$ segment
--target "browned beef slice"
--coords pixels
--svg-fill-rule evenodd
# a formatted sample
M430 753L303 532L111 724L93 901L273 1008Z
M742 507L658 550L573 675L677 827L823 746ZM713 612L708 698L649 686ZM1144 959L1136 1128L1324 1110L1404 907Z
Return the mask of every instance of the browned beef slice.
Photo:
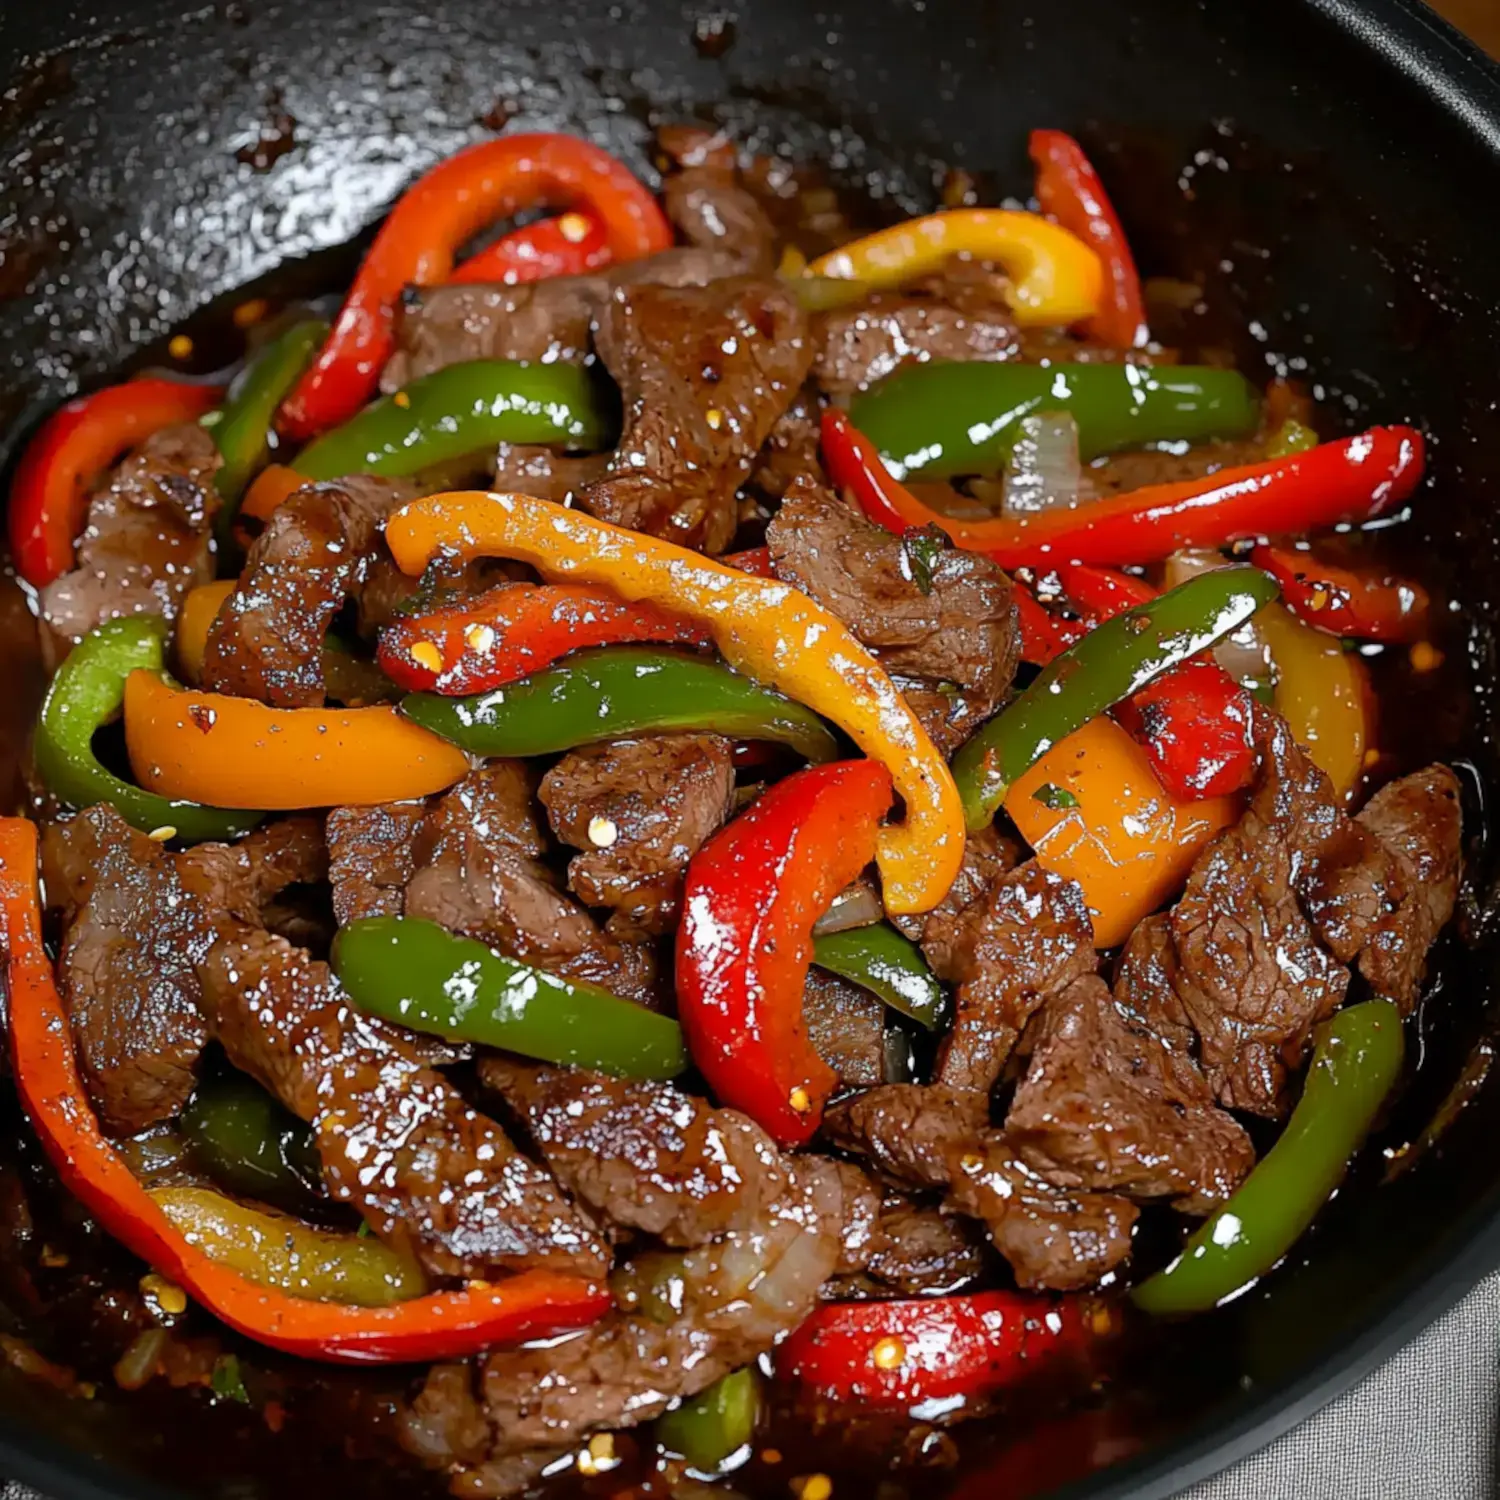
M600 315L596 337L600 357L621 388L625 408L624 429L606 477L578 494L578 505L602 519L710 553L723 552L736 527L735 491L747 479L764 440L803 384L810 356L805 317L794 297L775 279L732 277L701 287L628 286L616 288Z
M579 1069L539 1067L498 1055L480 1063L480 1080L501 1095L523 1122L537 1151L564 1188L610 1227L645 1232L679 1248L700 1245L720 1235L754 1225L787 1190L787 1172L775 1144L760 1127L735 1110L717 1109L669 1084L617 1079Z
M234 925L218 940L201 967L204 1007L214 1034L237 1067L252 1075L315 1129L325 1181L334 1198L354 1204L384 1241L408 1247L437 1276L477 1276L538 1265L597 1277L608 1270L610 1256L589 1219L569 1203L550 1176L515 1150L497 1124L474 1111L441 1075L422 1065L395 1030L372 1021L353 1008L327 967L275 936Z
M940 748L950 751L999 706L1009 688L1018 659L1019 638L1009 580L995 564L977 554L954 549L937 533L899 539L869 522L821 486L805 481L793 484L766 533L774 572L835 613L894 676Z
M956 963L961 954L954 945L967 934L967 925L953 921L1019 863L1022 851L1015 840L1001 833L992 824L980 830L967 832L961 868L943 899L928 913L916 916L901 914L889 918L906 936L921 943L926 959L939 978L951 981L956 977Z
M1038 1019L1028 1070L1017 1090L1006 1121L1006 1141L1034 1172L1059 1188L1074 1190L1115 1190L1135 1199L1170 1198L1182 1212L1203 1214L1227 1198L1255 1163L1255 1150L1240 1124L1214 1105L1211 1091L1191 1056L1176 1050L1147 1028L1126 1019L1102 980L1090 974L1049 1000Z
M616 1429L652 1419L672 1404L765 1353L816 1306L819 1289L839 1262L843 1179L833 1164L808 1158L799 1163L788 1190L752 1229L732 1231L713 1243L677 1256L647 1256L612 1279L620 1306L591 1329L543 1348L498 1351L482 1359L471 1385L449 1366L435 1367L403 1420L403 1444L430 1465L449 1470L455 1490L474 1497L512 1494L518 1478L536 1465L516 1467L515 1456L540 1450L556 1456L596 1429Z
M328 875L328 854L320 818L296 815L264 825L234 845L201 844L176 856L177 872L193 900L216 913L225 913L247 923L260 924L265 908L289 886L324 881Z
M601 743L567 753L543 778L538 792L557 838L583 851L569 862L569 888L587 905L612 908L611 930L657 935L675 928L686 864L728 817L732 804L734 780L731 741L713 734L666 734Z
M203 670L204 687L284 707L319 706L326 698L321 653L329 625L343 602L360 591L383 548L381 526L392 511L415 492L403 481L360 476L303 488L280 505L251 549L234 592L225 601L210 629Z
M538 860L547 847L538 826L529 774L520 762L494 761L471 773L430 805L413 839L411 855L415 870L406 887L404 915L426 918L547 970L594 982L630 997L646 997L653 991L654 967L649 950L602 932L589 915L557 889L550 872Z
M339 925L363 918L403 914L406 884L415 872L413 841L427 809L424 801L332 809L325 822L334 910Z
M977 1134L988 1124L984 1101L972 1093L898 1082L875 1087L831 1107L824 1116L823 1133L829 1142L868 1161L886 1180L905 1188L941 1188L951 1180L951 1154L970 1149Z
M820 433L819 409L816 397L805 391L798 396L773 426L759 454L752 476L752 483L772 499L781 499L798 478L821 484L824 478L819 455Z
M212 435L196 423L174 425L149 436L90 497L85 528L78 542L75 568L46 586L39 601L42 618L57 636L72 643L105 620L140 613L162 614L171 620L188 590L213 578L212 523L219 501L213 481L222 461Z
M773 268L776 229L755 196L737 183L734 171L711 163L686 167L665 179L662 189L664 208L669 218L691 245L725 250L737 258L740 271L767 272Z
M591 323L614 285L656 283L673 286L697 286L742 269L733 255L722 251L687 246L595 274L553 278L512 286L480 283L408 288L396 320L397 350L382 372L381 387L387 394L416 379L453 364L484 359L580 363L589 358Z
M982 1221L995 1247L1006 1257L1021 1287L1066 1291L1093 1286L1129 1254L1133 1227L1140 1211L1124 1198L1112 1194L1062 1191L1028 1169L1001 1134L989 1133L976 1148L959 1154L946 1207Z
M1121 955L1114 986L1115 1001L1127 1023L1151 1030L1179 1052L1190 1056L1197 1044L1196 1032L1176 990L1177 963L1169 913L1161 913L1148 917L1136 926Z
M983 1245L970 1220L915 1203L900 1194L888 1194L881 1206L866 1267L868 1277L908 1296L947 1294L959 1290L983 1273L985 1258Z
M581 490L584 486L603 477L609 462L607 453L573 457L561 455L546 447L502 443L497 446L493 467L493 490L520 493L560 503Z
M817 1054L837 1073L842 1088L869 1087L883 1082L886 1076L885 1007L870 992L846 979L814 967L809 970L804 984L803 1013L807 1034Z

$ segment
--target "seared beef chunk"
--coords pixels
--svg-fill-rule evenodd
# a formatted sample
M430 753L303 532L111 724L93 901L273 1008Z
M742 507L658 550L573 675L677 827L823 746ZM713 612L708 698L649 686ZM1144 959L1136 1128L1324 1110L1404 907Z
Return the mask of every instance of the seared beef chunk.
M809 970L804 986L803 1014L809 1040L820 1057L835 1071L842 1088L869 1087L883 1082L886 1076L885 1007L870 992L846 979L814 967Z
M825 1115L822 1134L834 1145L869 1162L887 1181L904 1188L942 1188L951 1180L951 1156L970 1147L978 1132L987 1125L987 1111L975 1094L929 1086L896 1083L873 1088L832 1106Z
M346 599L359 593L383 549L381 527L393 510L417 492L404 481L357 477L310 486L296 492L280 505L252 547L234 593L224 602L210 630L204 664L204 685L211 690L255 698L278 707L318 706L325 700L321 649L332 619Z
M148 437L90 497L85 528L78 541L75 568L44 587L40 602L41 617L60 640L71 644L108 619L140 613L161 614L172 620L187 591L213 578L212 524L219 502L213 481L222 461L212 435L196 423L169 426Z
M1083 468L1081 493L1083 499L1099 498L1154 485L1194 480L1227 468L1264 462L1265 440L1258 436L1253 438L1215 441L1194 444L1181 453L1152 449L1113 454Z
M414 837L427 809L425 802L404 802L383 805L334 808L328 813L326 827L334 911L339 925L366 918L403 914L406 885L415 872Z
M587 746L568 753L544 776L538 792L557 838L584 852L570 860L568 887L587 905L613 909L609 927L622 935L661 934L676 928L684 872L688 861L729 816L735 787L731 742L713 734L666 734Z
M759 1126L735 1110L718 1109L670 1084L617 1079L579 1069L540 1067L497 1055L480 1063L481 1082L501 1095L522 1121L535 1148L560 1183L608 1228L648 1233L675 1247L698 1246L730 1231L751 1229L788 1190L788 1169L774 1143Z
M597 340L600 357L621 388L625 407L624 430L605 478L579 493L578 505L600 518L709 553L723 552L736 527L736 490L747 479L763 442L802 385L810 357L805 316L792 294L773 278L733 277L702 287L629 286L616 288L599 317Z
M690 244L703 248L721 249L734 256L741 271L760 274L773 269L776 230L755 196L737 183L734 171L712 163L686 167L665 179L662 191L666 214Z
M1132 1024L1116 1005L1105 982L1090 974L1051 999L1038 1018L1028 1070L1017 1090L1006 1120L1006 1141L1034 1172L1061 1189L1115 1190L1136 1198L1171 1198L1184 1213L1205 1214L1228 1197L1254 1164L1255 1150L1243 1129L1216 1105L1197 1063L1142 1025Z
M752 476L753 485L773 499L781 499L796 480L802 479L821 484L823 475L819 456L820 422L816 398L805 392L798 396L772 427L758 457Z
M443 1076L423 1066L397 1030L362 1015L344 995L327 966L271 935L233 923L201 964L204 1009L213 1033L236 1066L249 1073L315 1129L326 1186L336 1199L354 1204L384 1241L409 1249L433 1275L481 1277L535 1265L597 1277L607 1272L610 1256L588 1217L571 1205L548 1174L516 1151L497 1124L471 1109Z
M983 1273L985 1262L984 1248L968 1219L916 1204L900 1194L888 1194L881 1205L865 1270L867 1277L907 1296L947 1294L959 1290Z
M731 1231L718 1241L679 1255L647 1255L612 1279L620 1307L576 1337L542 1347L495 1352L484 1358L470 1379L466 1366L437 1366L404 1417L402 1439L409 1452L450 1473L455 1491L472 1496L503 1496L538 1471L539 1452L555 1458L593 1430L627 1427L654 1418L680 1397L691 1395L762 1355L815 1307L820 1287L839 1263L844 1183L835 1165L810 1158L799 1161L788 1189L752 1228ZM517 1455L534 1454L518 1467Z
M767 532L774 572L835 613L891 673L941 750L950 751L999 706L1010 686L1018 659L1019 638L1009 580L995 564L975 553L954 549L937 533L898 538L870 523L824 488L806 481L793 484Z
M499 492L526 494L561 504L585 486L603 477L609 462L607 453L574 457L560 455L548 447L502 443L497 447L494 459L492 488Z
M926 960L940 979L955 980L958 955L951 946L967 930L964 925L952 921L1020 862L1022 847L991 824L982 829L967 832L961 868L941 902L928 913L921 915L894 915L890 919L908 938L921 943Z
M1114 988L1115 1001L1128 1024L1145 1027L1171 1045L1180 1054L1191 1055L1196 1049L1197 1039L1192 1023L1174 986L1177 968L1170 913L1160 913L1144 919L1132 933L1120 957Z

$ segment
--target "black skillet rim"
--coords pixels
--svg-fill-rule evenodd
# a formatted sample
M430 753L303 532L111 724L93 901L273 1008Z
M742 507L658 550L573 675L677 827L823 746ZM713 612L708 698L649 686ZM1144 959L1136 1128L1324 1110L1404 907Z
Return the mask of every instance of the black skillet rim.
M1197 1431L1055 1491L1054 1500L1163 1500L1226 1469L1272 1443L1348 1391L1452 1309L1489 1273L1500 1267L1500 1185L1500 1180L1398 1285L1381 1315L1371 1318L1357 1336L1290 1383L1244 1394L1233 1402L1230 1416L1207 1419ZM1374 51L1455 120L1500 164L1500 65L1419 0L1307 0L1308 5L1338 27L1353 45ZM95 1456L20 1432L0 1413L1 1478L31 1485L53 1500L175 1500L178 1492L140 1475L124 1474Z

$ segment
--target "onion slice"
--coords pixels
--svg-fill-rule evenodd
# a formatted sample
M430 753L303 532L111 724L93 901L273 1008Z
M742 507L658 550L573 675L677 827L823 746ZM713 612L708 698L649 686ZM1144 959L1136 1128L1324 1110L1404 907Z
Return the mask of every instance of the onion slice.
M1082 499L1082 470L1077 423L1069 412L1039 412L1025 416L1019 424L1019 433L1005 473L1003 514L1011 518L1055 510L1076 508Z

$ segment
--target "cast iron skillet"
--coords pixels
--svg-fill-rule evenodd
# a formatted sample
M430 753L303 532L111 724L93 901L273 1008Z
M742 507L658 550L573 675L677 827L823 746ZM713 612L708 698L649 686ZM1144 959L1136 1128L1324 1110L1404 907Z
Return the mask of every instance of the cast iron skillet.
M904 213L930 205L939 162L962 164L1025 196L1025 131L1045 123L1079 132L1103 163L1147 272L1206 277L1209 301L1249 332L1240 357L1314 381L1349 420L1415 420L1432 434L1433 479L1402 542L1425 547L1428 573L1461 606L1444 641L1467 681L1425 699L1412 683L1386 731L1468 766L1475 823L1483 788L1498 786L1493 722L1500 584L1500 423L1494 419L1500 363L1500 263L1473 225L1500 185L1500 74L1419 5L1398 0L1199 0L870 0L821 8L801 0L740 0L726 13L668 0L429 0L418 7L351 0L196 5L184 0L14 0L1 8L0 207L0 429L13 432L221 293L355 236L418 170L511 113L517 127L581 130L651 173L645 147L651 115L722 117L742 139L818 157ZM1383 1185L1384 1155L1415 1139L1463 1068L1487 1066L1489 1028L1500 1015L1500 960L1487 938L1491 863L1477 841L1462 939L1448 940L1423 1021L1423 1063L1383 1137L1288 1268L1228 1308L1147 1340L1093 1410L1037 1430L1023 1451L966 1480L964 1495L1041 1493L1069 1480L1071 1496L1162 1497L1249 1452L1348 1387L1500 1262L1500 1089L1484 1088L1437 1145ZM356 1483L337 1447L302 1444L291 1458L238 1412L129 1403L109 1392L80 1404L13 1379L0 1385L0 1471L64 1497L309 1494ZM7 716L17 718L18 667L0 661Z

